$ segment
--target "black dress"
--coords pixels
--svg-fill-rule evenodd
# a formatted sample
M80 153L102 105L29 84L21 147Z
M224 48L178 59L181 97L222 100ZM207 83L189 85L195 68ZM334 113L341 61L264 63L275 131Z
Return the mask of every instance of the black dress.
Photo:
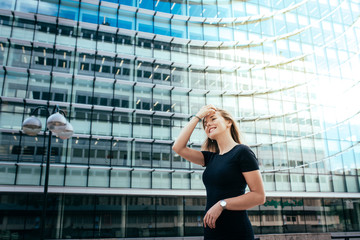
M203 181L206 188L207 198L206 210L205 213L216 203L220 200L235 197L244 194L247 183L242 173L259 169L257 159L255 155L249 147L240 143L228 152L222 155L215 153L206 151L202 151L204 157L206 169L203 174ZM224 210L217 220L214 229L208 227L204 228L204 239L207 240L243 240L254 239L254 235L252 227L247 215L247 210L239 211Z

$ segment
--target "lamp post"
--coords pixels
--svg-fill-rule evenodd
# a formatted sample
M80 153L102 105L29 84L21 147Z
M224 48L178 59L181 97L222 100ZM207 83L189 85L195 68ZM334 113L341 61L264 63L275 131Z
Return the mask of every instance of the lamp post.
M42 106L37 107L31 112L31 116L24 120L22 127L22 131L26 134L30 136L35 136L41 131L42 125L40 120L34 116L33 116L36 111L40 109L45 109L47 114L46 127L44 133L49 130L48 148L47 153L45 178L43 196L43 205L40 230L41 232L41 238L39 239L44 239L46 214L47 204L48 191L49 175L50 164L51 148L51 143L52 133L64 140L70 138L73 134L73 128L71 124L65 119L66 115L64 111L60 109L58 105L55 105L51 115L48 107Z

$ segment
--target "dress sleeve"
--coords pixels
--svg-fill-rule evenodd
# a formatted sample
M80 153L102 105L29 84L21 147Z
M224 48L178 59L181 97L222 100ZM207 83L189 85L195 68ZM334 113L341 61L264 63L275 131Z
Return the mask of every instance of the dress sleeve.
M240 167L242 172L247 172L256 170L260 170L259 169L258 161L254 153L248 146L244 145L243 145L242 149L240 152L239 158L240 160Z
M201 151L204 157L204 163L203 167L207 166L211 158L214 153L209 151Z

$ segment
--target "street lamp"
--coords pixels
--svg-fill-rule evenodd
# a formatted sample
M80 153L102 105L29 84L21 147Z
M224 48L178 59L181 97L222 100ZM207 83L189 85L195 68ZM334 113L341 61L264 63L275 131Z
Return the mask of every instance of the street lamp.
M64 140L70 138L73 134L73 128L71 124L65 119L66 115L64 111L60 109L58 105L55 105L51 116L48 107L42 106L37 107L31 112L31 116L24 120L22 126L22 131L26 134L30 136L35 136L41 131L42 127L41 121L37 117L33 116L36 111L40 109L45 109L47 114L46 128L44 132L49 129L48 149L47 153L46 166L45 179L43 197L43 205L41 223L41 239L44 239L45 226L47 203L48 188L49 176L50 160L51 150L51 144L52 132L58 137Z

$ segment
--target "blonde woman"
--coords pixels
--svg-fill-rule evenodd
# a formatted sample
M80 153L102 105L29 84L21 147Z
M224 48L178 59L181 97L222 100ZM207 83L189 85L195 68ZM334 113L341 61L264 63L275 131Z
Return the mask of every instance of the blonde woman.
M218 109L212 105L208 105L202 107L199 111L184 128L179 135L173 146L174 151L184 158L193 163L206 167L203 176L203 181L206 188L207 198L207 202L203 221L204 225L204 240L254 239L254 235L252 227L247 215L247 209L265 203L265 194L263 184L256 157L249 147L241 143L239 135L239 131L234 120L228 112L222 109ZM207 138L202 147L202 152L186 147L192 133L199 121L202 122ZM250 192L245 194L246 185L249 186Z

